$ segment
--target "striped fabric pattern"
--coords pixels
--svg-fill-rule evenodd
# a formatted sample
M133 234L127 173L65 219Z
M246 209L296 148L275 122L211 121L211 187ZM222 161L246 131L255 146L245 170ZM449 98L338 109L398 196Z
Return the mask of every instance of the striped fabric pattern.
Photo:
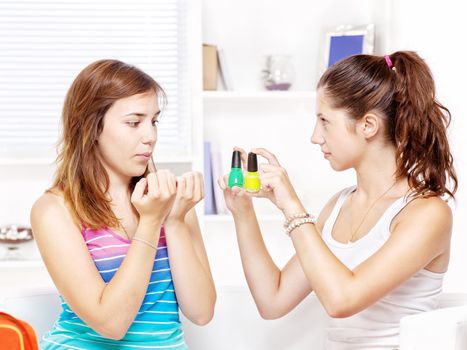
M44 335L39 346L44 350L59 349L113 350L118 349L163 349L176 350L187 349L184 338L179 317L179 310L171 274L164 229L162 227L150 282L140 309L133 323L122 340L112 340L102 336L85 324L71 309L61 296L62 311L52 330ZM110 229L91 230L84 228L82 232L89 251L102 278L106 284L110 281L120 266L129 248L131 242L116 234Z

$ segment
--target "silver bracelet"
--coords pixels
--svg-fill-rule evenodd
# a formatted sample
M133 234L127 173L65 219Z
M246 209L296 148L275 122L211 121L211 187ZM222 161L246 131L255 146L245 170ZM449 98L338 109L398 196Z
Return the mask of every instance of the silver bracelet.
M304 212L300 213L294 214L286 218L285 222L284 222L283 226L285 229L296 219L303 218L307 218L311 216L310 214L306 212Z
M310 217L302 218L294 220L286 229L285 232L289 237L292 231L298 227L304 224L316 224L316 220L317 221L315 217L310 215Z
M141 242L153 248L157 251L157 246L141 238L135 236L135 237L132 238L132 242L133 240Z

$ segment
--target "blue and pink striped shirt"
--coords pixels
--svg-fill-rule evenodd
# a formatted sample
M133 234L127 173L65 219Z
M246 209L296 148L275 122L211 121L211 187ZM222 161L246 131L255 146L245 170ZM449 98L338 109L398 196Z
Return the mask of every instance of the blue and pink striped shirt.
M90 350L97 349L101 350L122 349L163 349L178 350L187 349L184 338L179 317L179 310L172 279L164 230L161 229L160 237L151 277L143 302L137 315L124 338L120 340L114 340L103 337L91 328L75 314L61 296L62 311L52 330L44 335L41 341L41 349L49 350L54 349L85 349ZM125 257L131 242L116 234L110 229L104 229L94 230L83 228L82 233L91 256L101 276L105 283L109 283Z

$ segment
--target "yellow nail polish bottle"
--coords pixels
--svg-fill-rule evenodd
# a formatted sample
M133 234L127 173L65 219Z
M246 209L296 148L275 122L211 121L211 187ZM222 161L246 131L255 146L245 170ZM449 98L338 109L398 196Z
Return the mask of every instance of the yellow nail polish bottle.
M248 155L247 173L244 179L245 183L244 185L246 190L249 192L258 192L260 188L260 182L258 174L258 169L257 156L255 153L251 152Z

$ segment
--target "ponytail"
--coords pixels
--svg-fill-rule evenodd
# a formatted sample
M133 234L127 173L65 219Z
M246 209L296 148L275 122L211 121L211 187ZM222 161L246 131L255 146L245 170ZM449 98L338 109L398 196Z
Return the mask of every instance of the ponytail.
M451 115L448 109L438 102L435 97L435 88L434 81L429 68L423 60L414 52L395 52L390 57L396 70L394 76L393 99L395 103L394 128L397 151L397 177L407 176L410 186L415 194L425 197L448 194L452 198L457 189L457 178L453 164L453 158L451 154L447 136L447 129L451 120ZM452 181L452 190L447 187L448 181Z

